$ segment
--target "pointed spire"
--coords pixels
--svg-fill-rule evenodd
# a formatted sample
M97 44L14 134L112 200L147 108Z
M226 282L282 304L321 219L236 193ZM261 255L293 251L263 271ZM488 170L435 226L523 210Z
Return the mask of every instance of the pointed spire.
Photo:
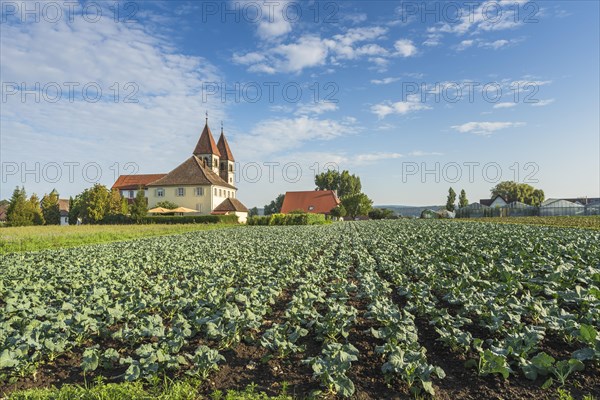
M221 155L215 143L214 138L210 129L207 122L208 118L208 113L206 113L206 121L205 126L195 148L193 153L194 155L207 154L212 154L216 155L220 157Z
M221 159L231 161L235 161L234 159L223 130L223 126L221 126L221 133L220 137L218 141L217 147L220 152L221 156Z

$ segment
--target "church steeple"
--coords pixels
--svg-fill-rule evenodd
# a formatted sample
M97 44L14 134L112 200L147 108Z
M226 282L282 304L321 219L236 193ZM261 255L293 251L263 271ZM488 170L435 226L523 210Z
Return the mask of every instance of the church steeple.
M208 114L206 114L205 126L194 150L193 154L201 160L207 167L212 168L214 172L218 173L219 169L219 159L221 155L215 141L209 126L208 125Z
M233 185L234 171L234 161L235 161L228 143L223 130L223 126L221 123L221 134L218 141L217 147L221 155L219 174L223 180Z

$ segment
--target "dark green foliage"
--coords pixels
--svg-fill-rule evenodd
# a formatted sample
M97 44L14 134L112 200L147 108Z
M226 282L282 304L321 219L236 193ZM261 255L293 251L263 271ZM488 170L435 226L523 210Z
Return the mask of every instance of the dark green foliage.
M276 199L270 202L272 203L269 204L264 206L264 214L267 215L275 214L281 212L282 205L284 200L285 196L284 194L279 194Z
M376 220L387 219L393 219L397 218L397 217L394 211L389 209L383 208L373 208L368 214L369 218L372 219Z
M466 193L464 189L462 189L460 193L458 207L461 208L468 206L468 200L466 196Z
M337 195L341 198L345 196L354 195L361 192L362 185L359 177L355 175L351 175L347 170L340 172L336 170L329 170L315 176L315 184L318 190L333 190L337 191Z
M544 190L536 189L530 185L522 183L518 183L513 181L505 181L499 183L491 189L491 196L494 197L499 195L503 197L508 203L518 201L529 205L538 206L544 201L545 197Z
M146 217L147 211L147 202L143 188L139 187L135 198L129 209L131 218L138 223L142 223L142 220Z
M326 223L325 215L321 214L298 213L296 214L274 214L267 216L256 216L248 218L247 223L249 225L317 225Z
M193 223L200 224L214 224L218 223L229 224L233 224L238 222L238 217L234 215L213 215L191 216L146 216L136 220L128 216L122 215L108 215L99 223L104 224L131 224L135 223L146 224L189 224Z
M347 212L343 204L340 204L334 208L330 211L330 215L337 218L344 217L347 215Z
M60 213L58 199L59 201L59 194L54 190L48 195L44 195L41 202L41 206L43 215L46 225L60 225Z
M346 210L349 217L354 218L358 216L367 216L372 207L372 200L368 196L363 193L358 193L356 194L348 195L342 198L342 204Z
M33 225L33 215L28 201L27 201L25 189L23 188L16 187L10 200L9 206L7 210L7 219L9 226L28 226Z
M248 215L249 217L258 216L259 212L257 207L254 207L249 210L249 214Z
M448 193L447 201L446 206L446 210L453 212L456 208L455 204L456 200L456 194L452 187L450 187Z

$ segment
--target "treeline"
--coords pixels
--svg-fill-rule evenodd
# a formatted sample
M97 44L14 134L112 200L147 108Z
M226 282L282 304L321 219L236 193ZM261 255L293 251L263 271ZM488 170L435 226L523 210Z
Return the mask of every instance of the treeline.
M70 197L69 202L68 221L72 226L79 223L92 224L101 223L105 218L123 216L139 223L146 216L147 205L143 190L139 190L133 204L129 205L116 189L110 190L104 185L97 184L74 197ZM54 190L49 194L45 194L41 199L34 193L28 199L24 187L16 187L7 207L7 224L11 226L60 225L60 217L59 194Z

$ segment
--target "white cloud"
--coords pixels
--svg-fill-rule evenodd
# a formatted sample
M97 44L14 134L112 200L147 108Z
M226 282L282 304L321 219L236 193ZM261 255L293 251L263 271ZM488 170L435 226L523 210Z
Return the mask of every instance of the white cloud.
M524 18L515 18L514 9L511 9L517 1L499 1L492 0L479 3L478 7L466 6L461 9L459 19L457 23L445 21L439 22L436 26L428 28L428 33L451 33L459 35L474 34L491 31L498 31L517 28L523 24ZM497 15L494 10L498 10Z
M341 60L351 60L365 57L382 66L386 61L383 57L389 56L389 52L378 44L372 43L360 44L366 41L378 40L387 32L387 28L377 27L361 27L350 29L343 34L338 34L326 40L314 35L304 35L298 38L295 42L267 47L261 51L255 51L244 54L234 54L231 59L234 63L248 66L249 72L261 72L271 74L278 72L300 72L304 69L323 65L329 62L336 64Z
M536 103L532 103L531 105L535 107L543 107L548 105L554 103L555 99L547 99L543 100L540 100Z
M494 109L512 108L518 105L514 102L500 102L502 103L498 103L493 106Z
M260 37L265 40L274 40L292 31L292 26L289 18L286 18L285 13L286 8L289 2L288 0L279 0L281 1L269 2L252 2L253 7L260 7L260 15L261 19L258 23L257 32Z
M520 127L526 124L522 122L469 122L461 125L452 126L451 128L459 132L464 133L470 133L478 135L487 136L499 130L510 128Z
M407 156L416 157L435 156L442 156L443 154L444 153L436 152L426 152L418 150L417 151L413 151L407 154L409 155Z
M372 106L370 111L375 114L381 119L385 118L387 115L394 114L405 115L417 111L431 109L429 106L419 101L421 96L415 95L408 96L406 101L393 102L387 101Z
M232 140L237 152L247 159L257 158L297 148L308 142L332 140L339 137L357 134L359 129L354 118L345 118L341 120L321 119L310 118L306 116L300 116L296 118L277 118L264 120L255 125L247 135L239 135Z
M174 160L191 152L204 124L204 111L208 110L214 126L218 120L225 119L225 105L216 98L202 99L202 82L219 82L223 80L217 68L204 58L180 54L163 36L143 27L140 23L116 23L110 18L102 18L95 23L86 22L75 11L73 22L61 21L54 23L21 24L3 23L1 37L2 55L0 62L3 82L26 82L31 89L36 81L44 85L55 81L62 89L62 98L54 103L42 100L37 103L32 96L22 103L20 96L9 97L2 105L0 112L2 123L2 160L25 162L79 162L83 164L96 161L104 168L100 183L110 185L115 182L113 173L107 168L117 162L136 162L140 173L166 172L174 167ZM89 185L78 172L71 183L67 177L54 184L62 195L76 194ZM88 83L96 83L102 88L102 99L95 104L81 99L81 88ZM23 183L30 192L45 193L53 188L46 182L34 183L31 179ZM131 82L139 88L132 98L138 102L125 103L125 96L131 92L123 88ZM70 102L68 89L62 82L76 82L80 84L75 90L79 95ZM121 91L116 102L113 90L116 81ZM107 143L113 143L109 151L103 151ZM165 137L170 138L170 146L164 146ZM7 187L14 187L10 181Z
M395 42L394 46L397 52L396 54L402 57L410 57L416 55L417 51L416 47L411 40L407 39L400 39Z
M443 35L433 33L435 34L429 34L428 33L427 38L422 44L429 47L433 47L438 46L441 44L441 40L443 36Z
M310 103L306 104L298 104L298 107L295 113L297 115L306 115L313 114L318 115L322 114L326 112L336 111L338 108L337 104L330 102L321 101L321 102Z
M374 79L370 81L372 83L378 85L386 85L397 81L401 79L398 77L385 77L387 78L379 79Z
M460 42L461 43L457 46L457 50L459 51L463 51L470 47L474 44L474 40L464 40Z

